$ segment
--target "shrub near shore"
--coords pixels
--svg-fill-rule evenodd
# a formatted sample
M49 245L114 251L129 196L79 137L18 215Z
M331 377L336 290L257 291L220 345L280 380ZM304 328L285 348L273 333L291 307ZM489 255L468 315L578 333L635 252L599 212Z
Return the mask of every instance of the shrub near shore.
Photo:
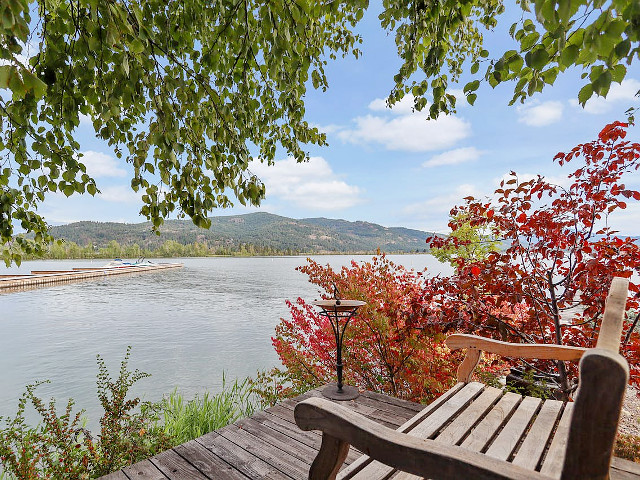
M228 385L223 379L223 390L217 394L207 394L187 402L175 391L157 403L143 402L138 398L129 399L127 395L134 384L149 375L138 370L130 371L128 365L131 349L129 346L116 379L111 378L102 358L98 356L97 394L104 412L100 422L100 434L96 437L83 427L83 410L73 412L74 402L71 398L60 414L53 399L47 404L36 395L37 386L47 382L39 382L28 386L19 401L16 415L12 418L0 417L0 480L17 478L23 480L42 479L71 480L95 478L140 461L253 413L258 404L251 392L249 379ZM26 424L25 411L31 405L40 416L40 422L36 427Z

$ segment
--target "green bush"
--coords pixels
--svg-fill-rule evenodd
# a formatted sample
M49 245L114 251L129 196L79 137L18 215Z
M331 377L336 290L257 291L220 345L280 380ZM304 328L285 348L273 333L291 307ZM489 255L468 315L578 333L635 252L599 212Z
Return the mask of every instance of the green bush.
M253 391L251 380L236 381L228 385L223 374L222 392L215 394L206 393L187 402L176 390L157 403L143 402L138 398L128 399L128 392L135 383L149 375L138 370L128 371L131 346L121 363L118 378L112 379L102 358L98 355L97 395L104 412L100 420L100 434L96 439L84 427L83 418L84 410L73 413L74 401L70 399L62 413L57 412L55 399L46 404L34 392L44 381L27 386L18 403L17 413L14 418L0 417L0 480L25 479L83 480L104 475L227 425L242 417L252 415L257 407L262 405ZM36 427L29 426L25 419L25 410L30 404L40 416L40 422Z
M139 398L128 399L127 394L132 385L148 375L137 370L130 372L127 367L131 348L129 347L121 364L119 375L115 380L111 378L102 358L98 356L97 392L104 413L100 421L100 436L96 439L83 427L82 418L84 410L73 413L74 402L70 398L63 413L58 413L53 398L47 405L34 392L43 381L27 386L26 391L20 398L16 416L12 418L0 417L0 455L3 477L10 478L30 479L53 478L57 480L86 479L100 476L153 455L172 446L173 441L158 425L157 407L149 403L141 403ZM25 410L28 404L32 405L40 417L40 422L35 428L27 425L25 419Z

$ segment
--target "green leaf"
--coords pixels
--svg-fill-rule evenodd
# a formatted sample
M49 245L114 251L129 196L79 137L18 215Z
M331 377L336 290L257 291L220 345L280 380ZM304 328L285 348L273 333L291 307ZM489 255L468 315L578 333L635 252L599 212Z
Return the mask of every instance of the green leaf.
M601 74L598 77L592 84L593 92L601 96L605 97L608 93L612 79L612 75L610 71L606 70Z
M467 102L471 105L474 105L475 101L476 101L477 95L473 93L466 95Z
M631 47L631 43L629 39L627 38L618 43L615 47L615 53L618 58L623 58L627 56Z
M463 88L463 92L466 94L470 92L472 92L478 89L480 84L479 80L475 80L466 84Z
M573 0L560 0L558 6L558 17L559 21L565 24L567 23L571 16L571 5Z
M621 64L620 64L613 66L610 71L612 76L612 81L614 81L618 83L621 83L625 77L627 72L627 70L625 66Z
M531 52L530 66L535 69L542 70L546 66L550 59L549 55L546 50L542 47L541 47Z
M8 5L4 4L6 5L3 11L2 18L2 24L5 29L10 30L11 30L15 23L15 19L13 13Z
M536 43L539 40L540 36L537 32L533 32L524 37L520 43L521 51L527 51L531 49Z
M562 51L560 55L560 59L559 63L565 68L573 65L578 57L580 50L576 45L567 45Z
M559 70L557 67L553 67L549 69L548 69L542 73L543 78L545 83L551 85L553 85L556 79L559 72Z
M22 76L25 88L32 91L36 99L42 98L45 94L47 90L47 85L41 80L36 76L29 71L23 70L22 72Z
M522 69L524 61L522 57L519 55L515 56L517 57L512 57L509 63L509 70L515 73L520 72Z
M134 54L138 54L142 53L145 49L145 45L144 44L139 38L135 38L129 45L129 50Z
M9 83L10 77L15 70L15 67L10 65L0 65L0 88L9 88Z
M606 28L604 34L611 39L618 40L621 36L627 26L626 22L621 19L612 20Z
M593 88L591 84L586 84L588 85L583 86L579 92L578 97L579 103L583 106L584 106L586 102L590 99L593 94Z

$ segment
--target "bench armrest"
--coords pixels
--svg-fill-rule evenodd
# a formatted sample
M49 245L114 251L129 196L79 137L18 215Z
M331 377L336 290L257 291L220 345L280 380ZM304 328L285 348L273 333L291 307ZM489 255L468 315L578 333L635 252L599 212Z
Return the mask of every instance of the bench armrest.
M314 397L299 403L295 408L295 421L302 430L319 430L323 432L321 448L311 467L309 475L310 480L328 479L333 480L341 467L351 445L374 459L397 469L423 477L454 480L462 478L485 479L522 479L550 479L544 475L461 447L449 445L404 434L379 424L349 409L325 399Z
M543 359L569 361L578 361L588 349L581 347L547 344L528 344L510 343L468 334L453 334L444 341L451 350L467 349L465 359L458 369L457 378L459 382L468 382L480 358L480 354L484 351L495 354L508 357Z
M453 334L447 338L445 342L451 350L456 350L464 348L485 351L491 353L509 357L571 361L578 361L587 350L587 348L561 345L547 344L510 343L468 334Z

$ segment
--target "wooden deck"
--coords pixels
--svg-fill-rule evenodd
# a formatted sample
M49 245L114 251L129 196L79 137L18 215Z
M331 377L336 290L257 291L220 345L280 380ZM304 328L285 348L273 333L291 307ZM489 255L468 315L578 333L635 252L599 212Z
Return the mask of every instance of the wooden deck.
M119 267L75 268L71 270L43 271L33 271L29 274L0 275L0 293L7 293L27 290L59 284L90 280L117 275L145 273L168 269L181 268L184 266L178 263L158 263L147 266L138 266L134 265Z
M311 396L321 396L320 388L295 398L287 400L271 408L216 431L162 453L154 457L103 477L104 480L155 480L218 479L222 480L239 479L275 479L286 480L307 478L310 465L320 447L321 437L318 432L303 432L294 424L293 409L298 402ZM356 400L340 403L374 420L395 430L426 406L370 392L364 392ZM614 458L611 474L612 480L640 480L640 465ZM362 454L353 448L346 459L345 466L356 460Z

